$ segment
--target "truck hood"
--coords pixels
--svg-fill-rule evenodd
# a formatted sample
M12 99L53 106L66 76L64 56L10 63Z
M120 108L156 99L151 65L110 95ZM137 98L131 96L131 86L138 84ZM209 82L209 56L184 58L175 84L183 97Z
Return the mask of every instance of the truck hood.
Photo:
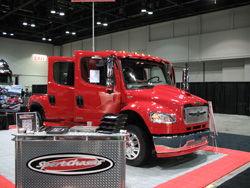
M180 105L182 106L186 104L197 105L202 105L208 102L203 99L194 95L190 94L190 93L174 87L173 86L165 85L157 85L151 89L134 90L136 91L134 92L129 93L131 94L136 98L140 100L147 101L155 102L159 104L170 106L175 105Z

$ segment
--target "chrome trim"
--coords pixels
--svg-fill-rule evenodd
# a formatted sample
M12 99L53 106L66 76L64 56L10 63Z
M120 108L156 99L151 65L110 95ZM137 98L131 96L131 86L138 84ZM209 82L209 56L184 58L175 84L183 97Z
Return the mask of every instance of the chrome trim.
M208 115L209 117L208 112L209 114L208 106L190 106L192 107L188 107L184 108L184 122L185 124L189 124L200 123L208 121Z
M170 150L181 150L187 146L190 146L189 142L197 140L198 142L200 139L200 143L199 142L196 144L200 144L202 143L207 141L210 133L209 129L205 131L201 132L192 133L188 135L184 135L178 136L179 135L171 136L153 136L153 141L155 146L160 146ZM174 151L170 151L168 152L172 152ZM157 148L156 151L157 153Z

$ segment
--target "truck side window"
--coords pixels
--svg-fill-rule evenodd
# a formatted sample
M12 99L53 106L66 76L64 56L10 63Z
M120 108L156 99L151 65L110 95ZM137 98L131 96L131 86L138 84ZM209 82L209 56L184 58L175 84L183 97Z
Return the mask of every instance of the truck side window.
M83 57L81 60L81 71L82 79L86 82L92 84L100 85L102 86L106 86L106 79L107 75L106 64L106 59L91 59L91 57Z
M69 86L74 86L74 79L75 75L74 70L74 62L55 62L53 65L53 73L54 81L59 84Z

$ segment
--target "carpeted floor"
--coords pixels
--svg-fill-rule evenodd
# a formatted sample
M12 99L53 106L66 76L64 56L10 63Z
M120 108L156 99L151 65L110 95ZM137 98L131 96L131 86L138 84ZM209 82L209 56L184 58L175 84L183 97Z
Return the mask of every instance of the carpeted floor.
M238 150L248 152L250 152L250 136L239 135L233 134L223 133L219 133L219 137L218 135L217 140L218 147L230 149L234 150ZM242 188L249 188L250 186L250 179L249 181L250 175L250 168L248 168L248 169L239 174L231 179L220 185L219 188L235 188L237 187Z
M235 150L250 152L250 136L239 135L233 134L223 133L219 133L218 138L217 136L217 141L218 147L223 148L225 148ZM250 127L249 128L250 130Z
M250 168L248 168L248 169L241 173L219 186L219 188L249 188L250 186Z

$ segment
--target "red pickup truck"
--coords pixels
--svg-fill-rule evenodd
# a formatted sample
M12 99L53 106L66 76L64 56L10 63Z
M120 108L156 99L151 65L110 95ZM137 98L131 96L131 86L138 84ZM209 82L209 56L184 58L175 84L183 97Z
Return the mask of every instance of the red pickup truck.
M32 95L29 101L29 107L30 111L36 111L41 126L43 122L57 122L71 126L82 124L91 121L93 126L98 126L103 115L108 113L123 114L127 114L127 119L125 128L129 134L126 145L126 154L127 164L137 166L145 164L151 157L154 153L158 157L170 157L182 155L194 152L207 146L209 133L209 113L208 102L183 90L176 88L175 72L171 63L160 58L142 54L111 51L90 52L88 51L75 51L74 57L49 57L48 78L47 94L43 95Z

